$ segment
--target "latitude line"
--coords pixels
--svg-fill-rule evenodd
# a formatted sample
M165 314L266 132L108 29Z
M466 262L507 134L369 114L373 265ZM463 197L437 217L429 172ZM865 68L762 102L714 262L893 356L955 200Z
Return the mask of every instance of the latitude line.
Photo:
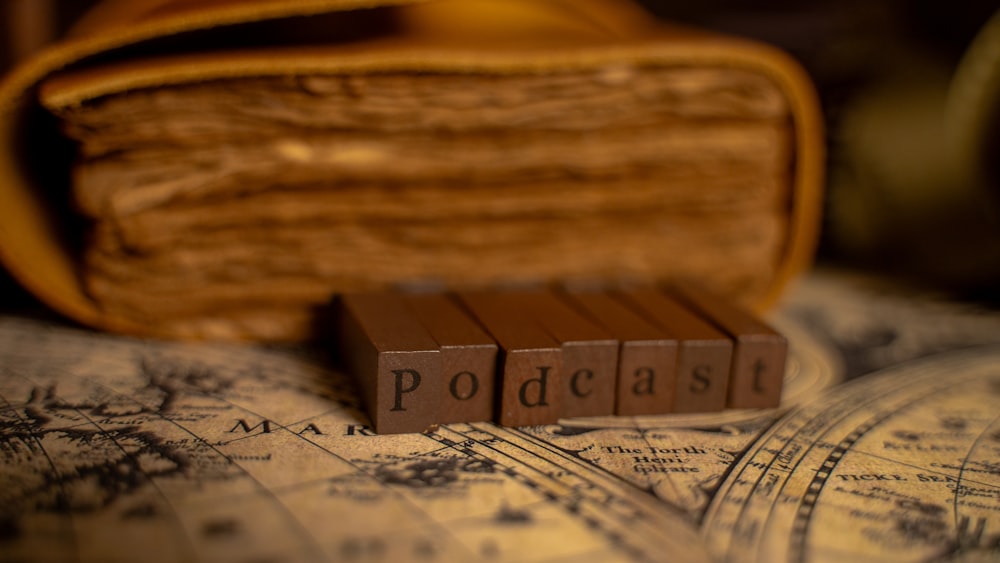
M860 453L868 456L915 469L919 469L930 473L934 473L949 477L953 476L944 471L924 467L873 453L863 450L851 450L852 453ZM1000 486L981 482L970 479L966 479L967 482L982 486L1000 490ZM997 419L990 423L995 424Z
M545 480L559 482L555 478L547 474L541 469L530 465L503 451L496 448L491 445L479 440L475 442L501 456L514 462L511 468L516 476L521 478L515 480L544 497L538 501L544 506L550 506L554 505L571 514L575 521L586 523L593 521L595 526L599 525L602 532L607 535L610 531L608 525L571 510L569 505L579 500L590 501L584 495L576 494L573 499L557 496L551 493L552 485L545 483ZM509 440L503 439L498 435L475 426L478 431L488 434L521 451L534 458L542 459L555 466L552 462L534 454L525 448ZM518 467L526 469L531 472L542 475L544 479L533 478L520 471L515 471ZM565 488L572 489L571 486L560 483ZM595 501L589 504L600 506ZM574 472L574 476L580 476ZM459 434L463 433L455 431Z
M787 440L778 441L777 453L771 454L771 458L764 469L757 468L760 472L756 479L748 479L748 484L752 483L750 490L742 494L743 501L734 521L742 520L763 479L774 471L780 470L775 466L779 455L792 444L805 440L807 447L799 452L800 457L787 471L777 492L779 496L791 480L791 476L812 450L825 440L817 439L809 441L806 437L817 431L821 431L820 438L832 433L840 423L871 405L878 405L899 389L893 385L892 377L883 376L873 381L869 380L867 384L861 379L856 383L841 387L826 396L822 403L816 400L799 407L782 417L754 442L753 453L747 452L741 461L742 466L739 471L731 473L728 480L735 483L751 466L749 462L765 451L770 442L787 432L786 427L791 425L797 418L801 418L801 427L793 430ZM761 521L762 529L756 536L761 537L776 511L776 503L770 503ZM943 383L926 390L923 394L903 402L904 406L917 401L947 385ZM814 431L808 426L830 411L832 415L823 428ZM868 399L859 403L851 402L861 393ZM934 373L925 369L921 379L929 379ZM727 554L733 547L731 540L725 548ZM720 505L719 494L713 500L713 505ZM764 546L758 545L758 550ZM795 537L788 540L795 541Z
M889 417L892 413L886 413L881 416L861 423L836 445L826 457L821 467L828 470L823 476L820 472L816 472L810 481L806 493L800 498L792 523L792 533L789 539L790 551L794 551L793 560L800 561L805 561L805 541L807 530L820 494L825 487L833 471L846 453L850 451L857 442L873 428ZM803 455L803 459L812 450L810 446ZM787 480L779 490L779 494L784 490ZM768 515L773 514L774 504Z
M760 471L760 475L754 480L747 479L747 484L753 484L752 488L744 494L744 502L736 517L737 520L742 519L747 503L754 495L757 487L767 474L771 471L778 471L790 476L791 469L784 469L776 467L777 459L787 446L795 441L797 436L802 433L810 421L815 420L815 413L810 417L807 406L802 406L791 411L780 418L759 436L744 453L741 459L742 466L738 471L732 470L726 479L727 482L734 482L739 480L751 467ZM766 464L765 468L754 467L748 463L763 453L771 454L771 458ZM783 426L790 426L801 418L800 427L796 429L788 429L792 432L785 441L777 439L788 431ZM779 442L774 453L766 451L772 440ZM725 496L720 487L717 491L717 495ZM707 521L707 512L702 521ZM841 416L849 416L848 412Z
M547 442L533 435L516 428L502 428L510 433L523 439L542 449L549 451L574 464L582 467L590 473L586 475L581 472L573 474L584 479L589 483L603 491L610 491L616 488L626 494L631 504L640 507L642 511L636 510L642 521L655 526L656 516L650 517L652 513L664 512L683 521L684 524L690 526L692 534L697 537L700 530L697 522L691 520L687 512L680 508L628 482L624 479L604 468L576 458ZM637 491L640 495L633 495Z
M262 492L280 506L284 508L290 521L298 525L300 532L315 551L321 555L325 555L321 547L305 529L284 503L243 467L231 460L208 441L203 439L186 427L161 413L157 412L155 416L178 428L196 440L202 440L205 446L240 470L242 474L252 482ZM146 407L143 403L109 386L97 381L90 380L93 384L106 389L115 394L122 397L131 402Z
M272 420L278 428L285 431L288 435L302 440L345 464L370 480L382 488L392 493L397 499L401 500L412 509L426 517L426 521L433 522L445 533L453 538L454 542L467 551L470 555L474 555L453 533L441 524L430 514L399 491L383 483L362 468L330 449L294 432L285 425ZM253 415L265 420L271 420L258 413L238 404L232 402L227 399L199 392L192 392L191 394L210 398L231 406L236 409ZM260 434L247 436L247 438L260 436Z
M876 400L895 406L891 411L883 408L883 412L860 423L846 438L851 438L858 428L867 427L861 434L853 438L849 450L853 453L853 445L871 430L902 411L910 408L938 392L943 388L950 392L954 392L961 386L976 382L979 378L976 371L967 372L958 381L946 380L935 385L934 376L940 372L942 363L947 367L956 363L961 367L968 363L967 354L962 354L957 358L946 356L943 361L932 362L928 366L926 361L917 365L916 374L908 381L912 385L919 376L921 384L930 379L930 385L919 393L908 395L897 388L890 388L888 392L882 395L876 395L874 391L890 383L895 379L899 379L901 371L891 368L871 385L877 389L868 389L868 395L874 397L871 401L857 405L851 412L858 412L866 405ZM800 544L797 549L800 561L804 560L803 549L811 514L811 510L806 522L800 526L800 531L793 528L793 536L788 541ZM858 384L851 388L851 392L846 393L835 405L845 403L866 389L864 385ZM814 494L817 499L822 490L822 486L814 491L810 490L808 494ZM823 435L829 434L836 426L828 426ZM819 442L815 442L807 448L806 453L812 450ZM800 502L795 518L799 518L802 506ZM790 478L783 483L779 492L790 482ZM773 512L775 505L771 504L769 515ZM805 458L805 454L796 465L795 469ZM894 393L902 396L893 397Z
M974 441L962 462L961 468L959 471L958 482L955 488L953 504L955 518L956 536L960 526L959 514L959 493L963 480L963 476L970 457L986 434L986 432L1000 421L1000 414L989 423ZM990 488L996 489L1000 487L990 486Z
M575 458L559 448L531 434L515 428L503 428L509 432L516 435L540 448L550 452L565 460L582 467L591 472L587 477L582 473L573 473L579 477L585 478L587 482L606 489L612 486L626 489L630 492L638 491L643 493L642 500L649 499L656 502L657 509L666 511L681 518L693 527L693 531L697 533L699 529L698 522L692 521L686 511L629 482L604 467ZM637 430L645 434L647 429L629 428L623 428L630 431ZM603 482L598 481L599 476Z
M637 520L649 525L655 525L650 516L645 503L634 499L656 500L645 492L617 478L609 480L605 470L595 471L589 476L577 471L568 472L564 468L509 439L502 438L500 432L505 432L558 455L567 460L589 469L590 465L568 456L562 451L551 451L552 446L541 443L537 438L514 428L497 427L487 424L475 424L473 428L523 452L532 458L539 459L561 471L581 479L614 500L626 500L629 506L633 507ZM564 510L568 510L576 518L588 522L593 521L603 534L614 533L614 525L619 521L604 522L604 515L600 509L604 505L575 490L572 499L556 498L544 493L552 487L552 482L569 489L575 489L570 485L563 483L540 468L528 464L486 442L475 440L483 447L515 462L520 467L541 475L543 479L534 479L523 473L517 472L525 481L525 485L540 492ZM582 502L597 509L598 517L588 517L569 508L570 504ZM687 524L691 524L666 503L659 502L656 506L664 512L671 514ZM614 495L608 481L618 487L633 494L625 495ZM632 543L636 548L648 556L647 549ZM596 476L604 477L605 482L599 481ZM697 532L692 528L692 534Z
M721 495L722 488L729 480L730 476L734 474L737 467L744 458L752 456L751 451L760 452L759 448L755 450L753 449L763 437L782 420L784 416L789 414L795 409L791 409L783 414L779 414L770 417L765 414L750 420L754 424L767 418L771 418L759 429L749 430L748 435L756 435L747 441L747 445L740 450L732 453L733 459L726 469L719 475L718 483L705 506L700 509L695 522L700 531L703 528L713 499L715 495ZM731 453L726 450L721 450L726 453ZM774 470L781 471L775 466Z
M489 446L485 443L454 427L450 424L441 425L440 430L424 434L429 438L438 442L442 447L422 452L420 456L427 456L450 451L457 452L468 458L488 462L520 486L528 488L537 494L538 498L516 506L518 510L549 507L554 504L558 505L558 499L549 493L550 488L538 481L532 479L517 468L530 466L513 456ZM496 526L495 517L484 515L458 515L443 521L451 524L469 522L476 522ZM506 460L510 460L514 463L498 461L486 454L475 450L477 446L492 450ZM579 514L573 514L575 523L589 524L587 518ZM568 556L572 560L578 560L586 554L575 553ZM458 441L445 435L441 430L454 434ZM485 433L483 430L473 427L475 431ZM514 445L508 440L502 440L507 444ZM554 559L542 559L538 561L549 561ZM502 505L507 506L505 498ZM499 436L490 434L499 440ZM557 560L565 560L561 557Z
M92 425L96 428L120 450L125 457L135 462L138 469L164 500L173 508L173 504L157 483L146 471L141 468L141 464L119 443L117 439L110 435L107 430L102 427L79 409L73 407L73 410L88 421ZM192 540L185 531L182 523L175 509L172 512L174 523L181 530L181 534L187 541L187 547L190 552L188 555L196 555L197 551Z
M570 462L604 478L605 481L610 477L613 483L627 485L630 491L636 489L646 494L648 494L640 488L625 481L613 473L603 467L579 459L568 454L560 448L542 440L531 434L514 428L501 428L505 431L533 444L537 447L554 454L565 460ZM575 476L586 478L587 482L597 483L597 480L591 475L586 475L582 472L573 472ZM520 448L527 452L531 453L528 449ZM565 471L564 467L560 466L560 470ZM626 428L628 431L633 429Z
M815 404L800 406L778 420L750 446L754 453L747 451L741 461L744 465L738 472L732 471L727 479L734 482L742 477L749 467L753 467L760 472L756 479L748 479L747 483L753 486L743 494L743 502L734 520L738 521L742 520L761 483L768 474L779 472L784 475L782 486L776 494L780 494L785 484L789 481L794 470L810 450L800 450L800 459L788 469L777 468L778 458L789 446L800 440L811 422L824 413L825 409L809 411ZM762 452L772 455L765 468L759 468L749 465L750 461L757 457ZM771 503L759 521L765 528L770 520L775 510L775 504ZM791 430L787 440L778 440L779 436L783 435L788 431L783 427L791 425L797 419L801 420L799 428ZM838 422L854 413L854 409L846 409L835 418ZM777 441L774 454L766 451L772 440ZM727 555L733 547L730 541L725 547ZM716 493L717 497L721 492L721 487Z
M502 428L502 429L560 457L565 460L582 467L591 474L586 475L582 472L574 472L573 475L584 479L589 483L606 490L616 487L626 490L630 493L639 492L643 496L628 498L638 498L645 500L656 501L658 509L683 518L688 524L695 524L687 519L687 514L679 508L656 497L619 477L605 468L577 459L558 448L530 434L515 428ZM562 466L558 466L560 470L565 471Z
M572 474L596 485L600 485L596 480L578 471L569 472L563 467L545 458L539 456L527 448L501 436L498 432L507 432L539 447L557 455L578 465L582 463L581 461L550 445L539 442L532 435L510 428L495 427L491 430L486 430L476 425L478 431L492 436L496 439L508 444L534 458L542 459L546 464L556 467L558 471ZM540 468L532 466L502 451L483 443L487 447L544 476L548 479L554 479ZM631 486L632 490L638 487ZM600 468L602 472L608 472ZM584 466L590 468L589 464Z
M448 429L467 440L485 447L493 451L507 459L514 461L515 465L508 467L513 470L517 467L523 467L539 474L550 480L555 480L549 475L542 470L521 461L507 453L492 447L482 441L471 437L449 425L445 425ZM275 426L335 456L354 467L354 464L335 453L305 437L301 436L294 432L286 425L279 423L275 423ZM549 486L543 486L541 481L533 481L526 475L515 471L513 475L518 475L527 480L524 484L533 483L530 487L541 492L548 490ZM540 457L516 443L503 439L498 435L492 432L485 432L481 429L476 428L478 431L490 434L496 438L502 440L509 445L521 450L534 457ZM218 399L229 404L242 411L247 412L264 419L274 421L246 408L224 399ZM461 442L455 442L454 445L443 444L444 447L437 449L433 451L442 451L448 449L452 449L461 452L466 455L470 455L469 452L459 448L456 446L461 446ZM588 482L603 489L607 487L602 486L592 479L586 478L580 473L574 472L573 475L583 478ZM579 460L566 456L564 452L558 452L560 456L571 460L577 464L582 464ZM543 458L538 458L544 460L549 464L555 466L552 462ZM359 468L359 471L366 476L367 472ZM476 457L482 457L489 458L478 453ZM431 435L424 434L433 440L435 438ZM590 501L581 495L577 495L582 499ZM248 436L246 438L259 436L260 434ZM542 445L547 449L551 451L551 447ZM529 434L521 437L532 438ZM565 471L563 467L559 467L560 471ZM386 486L375 480L380 486ZM567 485L559 484L565 487L573 488ZM600 468L603 474L607 471ZM594 469L589 464L585 466ZM528 440L534 444L534 440ZM631 486L629 490L635 490ZM435 521L431 517L430 521ZM420 455L426 455L426 452ZM543 496L549 497L543 493Z
M28 434L35 443L39 450L45 458L53 472L59 480L60 497L68 502L68 495L63 481L64 477L41 442L38 435L29 429ZM71 542L74 559L80 560L79 538L77 536L72 513L68 512L57 511L57 513L69 522L69 528L72 533L72 538ZM0 400L12 407L12 410L21 422L26 423L26 419L13 409L12 404L4 395L0 394ZM15 377L20 377L35 386L35 382L22 374L12 370L4 369L8 374L12 373Z
M833 451L824 458L824 464L831 459L833 452L838 450L843 442L849 441L848 445L834 461L834 468L843 456L852 451L855 444L872 430L892 417L937 393L942 387L952 391L955 387L952 382L946 381L929 387L914 395L898 397L893 402L893 393L899 390L890 389L887 394L877 395L873 393L871 401L856 405L836 421L842 421L853 414L864 413L862 409L873 403L876 405L874 416L868 416L846 434L840 433L843 437L836 444ZM793 528L789 543L794 545L797 561L805 561L805 542L812 515L812 509L802 516L802 496L793 521ZM817 481L817 474L810 481L810 487L805 494L814 496L813 504L817 500L829 479L829 475ZM811 452L816 448L819 441L815 441L807 446L799 461L792 468L793 473ZM820 436L824 437L838 429L836 424L828 425ZM857 395L864 386L859 386L841 401L849 403L851 397ZM791 472L779 489L778 494L782 493L791 479ZM765 529L773 513L776 505L771 504ZM894 406L894 409L876 408L887 403ZM814 482L820 485L812 491ZM797 522L804 518L803 523Z

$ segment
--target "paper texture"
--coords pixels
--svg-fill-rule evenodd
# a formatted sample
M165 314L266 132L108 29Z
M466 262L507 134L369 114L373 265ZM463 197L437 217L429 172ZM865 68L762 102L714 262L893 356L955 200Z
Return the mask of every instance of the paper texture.
M925 298L901 296L895 288L816 273L800 283L771 320L790 339L791 351L783 409L715 414L567 419L553 425L512 429L484 423L445 425L421 435L372 436L347 378L313 349L180 345L95 334L42 321L7 316L0 323L0 560L299 561L700 561L977 560L995 557L1000 533L1000 384L995 367L1000 359L1000 315Z

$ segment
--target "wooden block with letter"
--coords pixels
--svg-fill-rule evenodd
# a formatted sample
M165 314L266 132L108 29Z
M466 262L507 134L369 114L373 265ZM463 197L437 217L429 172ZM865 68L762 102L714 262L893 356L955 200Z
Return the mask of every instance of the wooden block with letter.
M614 411L619 343L606 330L574 310L571 306L552 290L520 291L511 296L559 343L562 350L563 391L562 417L570 417L611 415Z
M562 403L562 358L560 344L549 335L505 294L496 292L460 292L459 297L462 302L497 341L501 350L501 374L498 396L497 422L507 426L517 426L555 423L560 416Z
M675 285L674 290L677 295L731 336L735 343L732 364L727 406L734 408L764 408L777 407L780 402L788 346L786 338L765 323L731 301L699 286L689 283Z
M669 294L656 288L603 291L560 290L468 291L455 294L351 293L339 297L339 350L345 365L359 382L376 432L385 433L422 431L432 424L492 420L507 426L549 424L565 417L703 412L719 412L727 407L758 408L778 406L787 347L784 337L733 303L700 287L684 285Z
M674 412L715 412L725 409L733 345L729 337L672 298L654 289L636 289L623 292L622 297L635 310L676 338L679 344L677 369L678 375L674 407Z
M375 431L379 433L421 432L434 422L442 391L441 356L438 345L399 295L388 293L358 293L342 295L339 300L338 325L337 333L342 362L355 378L361 390Z
M567 296L578 307L607 330L612 336L620 341L618 369L615 398L615 415L626 415L663 414L673 410L677 373L677 340L649 322L607 292L587 291L568 291Z
M454 301L444 294L413 294L404 298L419 320L428 330L440 347L443 379L443 391L434 402L437 413L434 421L439 423L493 420L496 366L498 347L494 340Z

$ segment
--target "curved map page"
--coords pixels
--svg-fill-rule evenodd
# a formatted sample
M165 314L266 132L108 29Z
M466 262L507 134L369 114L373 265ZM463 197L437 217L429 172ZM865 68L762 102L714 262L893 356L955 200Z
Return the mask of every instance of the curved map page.
M746 452L716 494L704 521L704 533L715 559L750 561L815 561L873 560L888 556L897 561L952 560L983 561L1000 558L1000 346L996 347L943 355L845 385L822 400L792 412L777 423Z
M349 381L316 350L179 344L113 337L20 316L0 316L0 561L634 561L973 560L1000 556L1000 321L998 314L900 293L841 275L815 274L797 286L772 320L792 343L782 409L679 416L586 418L515 430L486 423L444 425L416 435L372 436Z

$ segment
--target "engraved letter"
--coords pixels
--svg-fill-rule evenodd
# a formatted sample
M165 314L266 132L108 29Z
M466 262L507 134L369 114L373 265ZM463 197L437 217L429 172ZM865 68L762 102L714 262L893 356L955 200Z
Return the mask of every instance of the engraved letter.
M521 404L526 407L548 406L546 399L547 377L551 366L539 366L540 377L526 380L519 389L519 399ZM533 383L537 384L538 392L536 401L530 402L527 396L528 386Z
M654 384L655 371L649 367L640 367L634 371L634 377L637 378L632 387L632 391L634 395L652 395L654 392L653 382Z
M711 385L711 380L709 379L711 372L711 366L705 365L697 365L692 372L693 380L689 386L689 390L694 393L702 393L708 390Z
M579 380L581 376L588 380L592 380L594 376L592 370L586 369L580 369L575 372L572 377L570 382L571 384L571 391L575 396L583 398L588 396L592 393L592 389L581 390L579 384Z
M477 394L479 387L478 377L474 373L467 371L462 371L457 374L451 379L449 387L451 395L456 399L462 401L470 399ZM464 394L460 394L458 387L459 379L463 376L468 376L470 383L468 392Z
M417 371L410 369L404 369L402 370L391 370L395 375L395 386L394 405L391 411L405 411L402 405L403 394L411 392L417 389L421 382L421 376ZM404 376L408 374L411 376L410 385L404 388L403 383Z

